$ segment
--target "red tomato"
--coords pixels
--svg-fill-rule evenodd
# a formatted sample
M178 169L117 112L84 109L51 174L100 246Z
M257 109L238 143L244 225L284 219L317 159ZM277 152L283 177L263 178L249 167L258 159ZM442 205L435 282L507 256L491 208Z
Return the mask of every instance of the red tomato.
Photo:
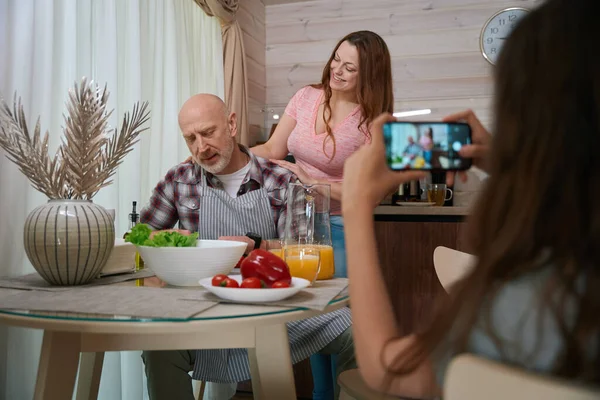
M239 288L239 283L235 280L230 278L226 278L225 280L221 282L220 286L230 288Z
M241 284L241 288L259 289L263 287L262 283L258 278L254 277L250 277L243 280Z
M228 276L223 274L217 274L219 275L215 275L212 279L212 286L221 286L221 283L226 279L228 279Z
M272 288L289 288L290 286L290 284L286 281L276 281L272 286Z

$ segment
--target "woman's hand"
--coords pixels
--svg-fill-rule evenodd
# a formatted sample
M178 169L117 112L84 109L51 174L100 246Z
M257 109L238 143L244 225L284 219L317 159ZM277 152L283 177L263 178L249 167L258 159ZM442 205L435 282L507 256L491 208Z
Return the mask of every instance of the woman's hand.
M300 181L301 182L306 185L316 184L318 182L304 171L301 167L294 163L289 162L284 160L279 160L271 159L270 161L290 171L295 174Z
M459 152L460 156L464 158L471 158L473 161L473 165L487 172L487 161L490 144L492 137L490 133L485 129L483 125L472 110L467 110L447 116L442 120L445 122L453 122L464 121L470 126L472 133L472 144L463 146ZM450 172L446 174L446 179L448 186L453 186L456 173ZM467 178L466 171L459 171L458 174L462 182L466 182Z
M426 173L415 171L395 172L390 169L386 162L386 152L382 129L383 123L397 120L388 113L381 115L374 120L371 130L372 142L363 146L345 161L342 189L342 205L344 214L353 212L357 207L367 207L374 208L385 196L402 183L423 178Z

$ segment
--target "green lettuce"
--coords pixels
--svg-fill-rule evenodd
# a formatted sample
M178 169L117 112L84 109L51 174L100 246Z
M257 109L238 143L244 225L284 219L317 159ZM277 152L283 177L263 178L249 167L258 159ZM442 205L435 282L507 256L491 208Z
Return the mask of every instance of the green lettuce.
M145 224L138 224L125 236L125 241L136 245L154 247L195 247L198 237L198 232L194 233L188 236L182 234L178 232L161 232L157 233L150 239L150 235L152 232L151 228Z

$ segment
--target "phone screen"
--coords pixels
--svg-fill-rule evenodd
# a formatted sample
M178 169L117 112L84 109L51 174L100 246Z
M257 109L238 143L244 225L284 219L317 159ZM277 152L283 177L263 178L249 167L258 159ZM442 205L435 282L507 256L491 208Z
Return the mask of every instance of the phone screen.
M383 130L385 141L387 163L392 170L419 170L434 171L465 170L471 167L471 160L460 157L458 152L462 146L471 143L471 130L468 124L462 123L427 122L392 122L384 124Z

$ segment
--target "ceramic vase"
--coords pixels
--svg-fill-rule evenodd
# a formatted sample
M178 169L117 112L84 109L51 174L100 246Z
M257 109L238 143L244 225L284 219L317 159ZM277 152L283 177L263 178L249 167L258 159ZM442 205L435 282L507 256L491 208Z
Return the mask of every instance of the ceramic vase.
M38 273L48 282L53 285L79 285L87 283L96 278L106 263L114 247L115 237L114 222L107 210L91 201L85 200L51 200L47 203L34 209L27 217L24 228L24 245L28 258Z

